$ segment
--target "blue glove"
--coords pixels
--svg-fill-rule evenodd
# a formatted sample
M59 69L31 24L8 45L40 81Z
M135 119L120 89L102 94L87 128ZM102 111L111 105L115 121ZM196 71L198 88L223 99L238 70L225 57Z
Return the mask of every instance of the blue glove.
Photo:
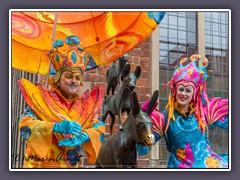
M150 148L149 147L138 144L137 145L137 151L139 156L143 156L147 155L147 153L152 149Z
M155 141L154 139L154 144L161 139L160 135L154 132L153 131L154 137Z
M55 123L53 128L53 132L65 134L69 134L78 135L81 133L82 129L80 124L76 122L67 120L64 120L58 123Z
M67 147L79 146L86 142L90 141L89 135L86 133L84 132L79 135L75 137L67 138L59 141L58 144L60 146L69 146Z

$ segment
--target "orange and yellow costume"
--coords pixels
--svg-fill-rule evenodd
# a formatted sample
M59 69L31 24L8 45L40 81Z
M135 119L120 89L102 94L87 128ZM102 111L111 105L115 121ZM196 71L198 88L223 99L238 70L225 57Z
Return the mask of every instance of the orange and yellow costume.
M82 126L82 131L88 134L90 141L83 143L82 147L85 151L88 158L88 163L94 163L98 155L102 143L104 139L105 125L102 121L98 120L97 115L102 103L102 88L97 86L96 88L91 91L87 91L81 96L76 95L73 99L67 99L63 96L61 94L56 85L52 84L51 90L45 88L39 84L33 84L25 79L19 79L19 86L24 98L28 105L22 116L21 115L19 125L23 137L25 137L27 145L24 162L24 168L77 168L79 159L79 146L75 147L58 146L58 141L75 135L63 134L53 132L53 128L54 124L66 119L66 120L78 122ZM85 70L82 65L86 66L86 62L77 64L78 62L84 58L77 55L75 58L75 68L81 67L81 70ZM61 71L63 68L63 61L69 61L72 59L67 56L64 58L56 61L60 63ZM71 46L70 54L71 52L78 51ZM74 64L67 63L68 69ZM51 59L52 61L56 55Z

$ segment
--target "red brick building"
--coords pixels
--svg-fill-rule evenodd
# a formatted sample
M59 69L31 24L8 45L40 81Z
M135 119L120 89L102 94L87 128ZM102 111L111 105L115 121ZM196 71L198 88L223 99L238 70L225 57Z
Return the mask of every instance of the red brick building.
M142 103L149 99L150 98L151 90L151 84L150 69L151 63L150 59L151 47L151 37L148 37L147 39L138 46L132 50L128 53L130 56L128 60L128 62L131 66L131 72L133 72L137 66L141 66L141 73L140 77L137 81L136 87L135 87L134 91L137 93L139 102ZM97 85L101 85L104 89L104 93L103 97L105 96L106 92L107 84L106 73L108 69L112 66L112 62L110 64L86 72L83 79L84 89L93 88ZM144 157L139 157L138 163L139 167L147 167L148 165L149 159L148 155ZM116 115L116 120L113 129L113 133L117 133L119 129L119 122ZM87 167L94 167L94 165L88 165L85 157L83 161L79 163L83 166L82 167L86 166ZM107 131L109 134L109 122L107 119L106 124ZM118 89L117 87L116 92Z

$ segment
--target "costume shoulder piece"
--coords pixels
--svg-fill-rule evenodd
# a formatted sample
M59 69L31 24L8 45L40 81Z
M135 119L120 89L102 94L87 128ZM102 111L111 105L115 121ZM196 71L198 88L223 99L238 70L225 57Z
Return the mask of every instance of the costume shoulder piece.
M217 121L222 119L223 118L228 115L228 101L227 99L223 99L219 97L215 97L217 98L212 98L208 99L206 108L205 106L204 109L204 113L206 117L207 122L210 126L211 125Z
M94 119L94 117L98 111L101 106L102 100L102 87L98 86L91 91L87 91L79 98L74 101L72 106L69 110L61 101L57 93L46 89L39 84L35 85L29 81L25 79L20 79L18 82L21 91L26 102L33 111L35 115L39 117L40 120L50 122L59 122L65 119L78 122L82 125L83 130L89 127ZM56 135L59 140L66 138L61 134L57 133Z
M54 122L58 122L64 119L68 119L79 122L84 126L86 123L86 126L92 122L90 122L98 111L101 106L102 100L102 89L99 85L91 91L87 91L79 98L74 101L71 109L68 109L61 101L59 96L57 96L57 93L46 89L39 84L34 85L34 84L25 79L20 79L19 84L21 91L27 103L38 117L42 120L47 121Z
M79 115L80 115L81 122L82 126L87 128L90 124L94 117L98 112L102 105L102 102L103 90L101 86L97 86L91 91L88 90L83 93L80 99L81 100L76 103L80 103L78 106L81 104L82 108L83 106L84 111L81 111Z
M152 121L153 125L153 131L162 137L164 136L165 123L164 120L164 114L159 111L156 107L158 104L157 105L156 103L155 108L150 115L149 115ZM147 111L148 105L150 101L146 101L142 106L142 110L145 112Z
M58 116L58 114L53 112L47 103L43 96L40 88L29 81L25 79L21 78L18 82L20 89L24 98L26 102L33 111L35 115L37 115L41 120L51 122L57 122L61 120L65 116Z

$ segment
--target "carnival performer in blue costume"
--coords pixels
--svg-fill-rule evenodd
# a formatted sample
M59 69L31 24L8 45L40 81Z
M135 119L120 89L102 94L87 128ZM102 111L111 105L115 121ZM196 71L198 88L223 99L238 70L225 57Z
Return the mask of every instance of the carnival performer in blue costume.
M201 59L201 55L195 54L190 57L191 62L185 66L182 64L186 63L186 58L182 59L178 68L174 72L173 76L169 83L171 86L168 99L168 103L165 110L161 112L157 109L152 112L151 117L153 124L153 129L155 137L155 142L159 141L163 136L165 138L168 151L171 153L168 163L168 168L228 168L228 156L223 156L216 153L212 150L209 144L207 132L208 125L212 127L216 126L228 130L228 100L217 97L208 99L206 91L206 80L212 72L206 70L208 63L208 59L203 59L203 68L198 68L197 61ZM145 146L138 145L138 154L141 156L145 155L151 150ZM142 107L142 111L146 110L149 102L147 100Z

